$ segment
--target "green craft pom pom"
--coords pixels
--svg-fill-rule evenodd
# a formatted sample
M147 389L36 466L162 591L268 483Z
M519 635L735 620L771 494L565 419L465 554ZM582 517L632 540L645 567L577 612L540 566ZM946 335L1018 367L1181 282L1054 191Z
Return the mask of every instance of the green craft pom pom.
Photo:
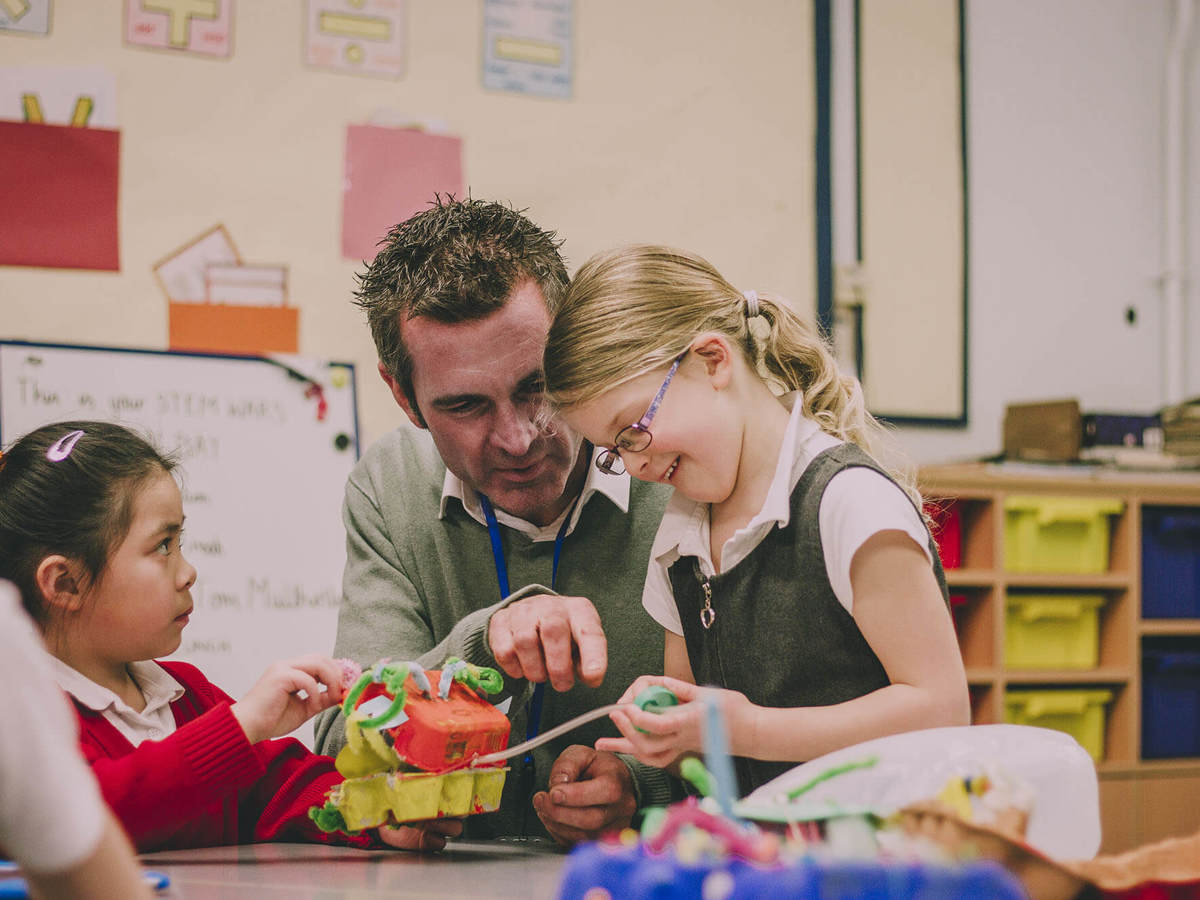
M643 710L651 712L660 712L664 709L678 705L678 699L674 693L662 685L650 685L638 694L635 698L634 703Z
M498 693L503 690L504 684L503 679L499 671L488 667L479 667L477 678L479 688L489 695Z
M409 673L407 664L399 663L397 664L389 664L384 667L382 673L382 683L389 693L396 696L403 692L404 685Z
M346 827L345 821L339 810L328 801L321 807L314 806L309 808L308 813L309 817L321 831L328 833L339 831L349 834L354 833Z
M643 690L635 697L634 702L640 709L653 713L660 713L669 708L678 705L678 699L674 693L664 686L658 685L651 685ZM644 734L648 732L638 727L638 731Z
M713 782L711 774L700 760L695 757L686 757L680 762L679 769L681 777L691 783L702 796L709 797L713 795Z
M474 690L481 690L487 694L497 694L503 689L503 678L498 670L466 663L464 668L460 669L454 673L454 679ZM459 661L457 657L449 657L446 662L447 666Z
M647 807L643 812L643 816L640 833L643 840L647 840L657 835L661 829L662 825L667 813L666 807L661 806Z

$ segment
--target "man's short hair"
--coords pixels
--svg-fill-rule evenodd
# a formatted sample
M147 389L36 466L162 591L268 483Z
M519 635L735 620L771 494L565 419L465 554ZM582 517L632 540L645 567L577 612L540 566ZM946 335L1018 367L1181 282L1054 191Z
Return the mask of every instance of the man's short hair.
M445 324L484 318L504 306L516 285L529 278L539 286L552 314L566 290L568 279L555 232L540 229L520 212L496 202L436 195L431 207L393 227L382 241L376 257L358 277L355 304L365 311L381 363L398 382L416 409L412 380L412 358L401 337L400 320L423 316Z

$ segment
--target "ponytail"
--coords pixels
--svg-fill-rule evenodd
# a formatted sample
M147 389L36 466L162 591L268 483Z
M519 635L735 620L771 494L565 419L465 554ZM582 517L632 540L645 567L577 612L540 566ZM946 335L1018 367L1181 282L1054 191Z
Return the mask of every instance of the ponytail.
M769 381L788 389L801 391L804 415L817 422L822 431L842 440L856 444L876 460L891 476L921 510L922 501L911 466L902 457L891 434L867 409L862 385L854 376L841 373L826 339L782 301L756 294L761 316L770 327L764 336L754 338L759 357L756 362Z

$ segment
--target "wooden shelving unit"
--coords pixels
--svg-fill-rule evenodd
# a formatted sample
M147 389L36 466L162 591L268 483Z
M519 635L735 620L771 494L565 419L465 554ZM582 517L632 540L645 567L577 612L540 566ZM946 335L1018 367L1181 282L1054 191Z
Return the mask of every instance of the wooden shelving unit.
M925 468L919 473L922 492L928 501L955 501L960 508L962 535L962 567L946 571L950 593L965 596L966 603L956 607L956 617L971 696L974 723L1003 722L1004 698L1009 687L1099 687L1114 692L1107 710L1104 759L1097 764L1101 791L1103 852L1119 852L1152 840L1200 831L1200 759L1144 760L1140 757L1142 639L1173 636L1195 639L1200 647L1200 619L1142 619L1141 524L1144 507L1200 507L1200 475L1120 473L1102 471L1036 472L1030 467L968 464ZM1007 572L1004 566L1005 498L1015 494L1119 499L1125 506L1111 521L1109 571L1097 574L1046 574ZM1008 590L1102 594L1107 599L1099 618L1099 665L1089 670L1015 670L1005 666L1005 604Z

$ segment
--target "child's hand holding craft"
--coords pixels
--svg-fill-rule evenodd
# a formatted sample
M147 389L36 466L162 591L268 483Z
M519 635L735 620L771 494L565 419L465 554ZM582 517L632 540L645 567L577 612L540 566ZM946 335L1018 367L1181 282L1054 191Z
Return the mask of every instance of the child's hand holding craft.
M340 664L327 656L318 653L273 663L244 697L230 708L251 743L288 734L316 714L340 702L344 695L343 672Z
M384 843L396 849L416 851L436 851L445 848L447 838L457 837L461 835L463 830L463 820L455 818L440 818L413 822L397 826L382 826L377 829L378 838Z
M704 687L666 676L640 676L621 697L622 703L632 703L643 691L653 686L665 687L679 699L679 706L661 707L655 712L631 706L612 711L611 717L622 734L622 738L602 738L596 742L596 749L631 754L643 763L662 768L669 766L683 753L703 750L705 703L700 702L710 695L723 712L733 748L752 746L756 707L740 692Z

